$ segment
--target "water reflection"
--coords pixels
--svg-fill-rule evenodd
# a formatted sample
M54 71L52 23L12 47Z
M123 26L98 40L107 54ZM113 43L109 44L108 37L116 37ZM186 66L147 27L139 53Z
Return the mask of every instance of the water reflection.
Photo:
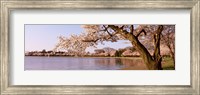
M99 59L95 60L95 64L96 63L100 65L110 66L114 66L118 67L120 66L121 68L119 69L130 69L139 70L143 70L147 69L146 66L140 58L104 58L106 59L101 60L103 59Z
M87 58L75 57L27 57L26 55L25 60L25 70L120 70L122 69L127 70L131 69L132 70L142 70L147 69L145 65L140 58L103 58L92 58L85 57Z

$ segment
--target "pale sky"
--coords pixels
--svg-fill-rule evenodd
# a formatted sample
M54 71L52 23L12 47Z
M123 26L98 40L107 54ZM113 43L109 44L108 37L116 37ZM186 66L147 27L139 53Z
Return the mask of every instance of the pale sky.
M82 27L81 29L81 25L75 24L76 25L62 24L26 24L25 27L25 51L40 51L44 49L48 51L48 50L52 50L58 42L58 37L61 36L69 37L72 34L79 34L85 30ZM102 45L102 44L97 45L97 48L87 48L86 52L87 51L92 52L96 49L98 49L106 47L110 47L115 49L124 48L128 46L131 46L131 44L124 43L129 41L125 40L120 40L120 41L112 43L113 42L103 42L106 44Z

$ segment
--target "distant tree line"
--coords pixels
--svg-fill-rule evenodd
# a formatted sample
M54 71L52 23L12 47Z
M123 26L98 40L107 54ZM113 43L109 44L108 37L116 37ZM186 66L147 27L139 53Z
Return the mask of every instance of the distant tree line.
M133 47L129 46L130 47L121 48L116 50L116 49L110 47L106 47L101 49L96 49L95 48L94 53L87 52L83 55L80 57L139 57L140 55L138 51ZM78 56L75 54L78 54L73 52L75 51L52 51L54 50L50 51L47 51L44 49L40 51L33 51L27 52L26 51L25 56L67 56L71 57ZM164 54L162 55L168 56L170 55L168 51L168 54Z
M33 51L27 52L26 51L25 56L71 56L67 53L62 51L55 51L57 52L53 51L47 51L44 49L41 51Z

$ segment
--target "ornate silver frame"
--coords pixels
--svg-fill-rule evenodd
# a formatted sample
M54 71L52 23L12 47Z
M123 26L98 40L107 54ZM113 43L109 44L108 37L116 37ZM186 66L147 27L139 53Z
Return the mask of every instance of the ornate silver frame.
M116 95L133 94L184 94L191 95L189 94L195 95L200 94L200 64L199 66L200 58L200 49L199 51L200 39L200 0L153 0L155 1L149 0L108 0L110 1L102 0L95 1L93 0L37 0L0 0L0 8L1 12L0 17L1 24L0 29L0 40L1 44L0 49L0 88L0 95L17 94L33 95L42 94L60 94L58 95L69 94L98 94L102 95L103 94L107 95L110 94ZM177 9L175 8L182 9L190 9L191 15L191 23L190 21L191 27L191 56L191 85L187 86L175 86L177 85L169 86L158 86L154 85L148 86L125 86L121 85L113 86L107 85L101 86L97 85L93 86L75 86L71 85L61 86L57 85L51 86L44 85L42 86L33 86L29 85L25 86L17 85L10 85L9 82L9 73L10 75L9 64L10 61L9 56L9 16L11 10L26 9L113 9L118 9Z

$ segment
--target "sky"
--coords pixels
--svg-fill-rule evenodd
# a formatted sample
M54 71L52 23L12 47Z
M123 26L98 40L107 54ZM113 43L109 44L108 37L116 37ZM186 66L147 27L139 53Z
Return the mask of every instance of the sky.
M73 34L77 34L77 35L84 31L84 29L80 27L82 26L77 24L78 25L60 24L26 24L25 27L25 51L40 51L44 49L48 51L49 50L53 50L55 46L58 42L59 41L58 37L60 36L71 37L69 36ZM90 47L85 50L88 51L92 53L96 49L101 49L105 47L110 47L115 49L124 48L130 46L131 46L131 44L127 44L128 41L126 40L121 40L117 42L104 42L104 45L101 44L97 45L97 48Z

